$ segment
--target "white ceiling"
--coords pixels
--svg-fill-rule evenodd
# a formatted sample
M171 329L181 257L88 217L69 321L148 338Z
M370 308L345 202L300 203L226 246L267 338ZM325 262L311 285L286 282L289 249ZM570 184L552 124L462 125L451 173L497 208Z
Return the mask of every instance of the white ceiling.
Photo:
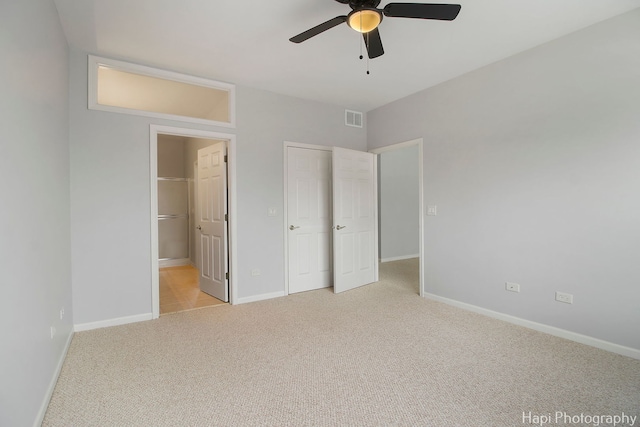
M369 62L371 74L366 76L366 60L359 60L362 36L343 24L300 44L290 43L289 38L333 17L346 14L350 8L333 0L55 0L67 39L71 46L95 54L144 64L312 100L335 104L365 112L410 94L640 6L640 0L461 0L462 9L457 19L451 22L386 17L379 28L385 50L384 55ZM380 8L390 2L382 0Z

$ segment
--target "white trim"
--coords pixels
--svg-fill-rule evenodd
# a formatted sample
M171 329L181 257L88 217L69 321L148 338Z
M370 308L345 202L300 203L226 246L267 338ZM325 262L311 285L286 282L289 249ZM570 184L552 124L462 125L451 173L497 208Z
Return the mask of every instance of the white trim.
M69 334L62 353L59 358L57 365L51 380L48 387L35 421L34 422L34 427L40 427L43 421L52 396L64 362L66 358L72 339L74 335L73 327Z
M517 317L487 309L466 303L428 293L424 296L429 299L493 318L555 336L618 354L640 360L640 349L635 349L581 334Z
M235 128L236 106L236 99L235 85L204 78L184 74L116 60L96 56L88 54L88 109L97 110L143 116L210 125L222 127ZM189 84L228 91L229 95L229 122L223 122L155 112L117 107L99 104L97 100L97 69L100 64L110 68L142 75Z
M394 144L390 145L369 150L372 153L379 154L390 151L394 151L400 149L412 146L419 145L423 142L422 138L412 140L408 141Z
M375 223L374 232L374 260L378 260L380 256L379 243L379 228L380 228L378 211L379 213L379 195L378 182L379 178L378 173L379 173L378 168L379 159L378 154L369 152L374 155L373 164L373 178L374 190L373 188L374 196L374 225ZM374 282L379 282L379 263L374 261Z
M227 206L229 218L228 225L229 229L228 242L228 253L229 273L230 277L229 282L229 303L232 305L237 304L238 294L238 266L238 259L237 244L238 240L237 221L237 186L236 171L237 165L236 142L234 135L228 140L227 149L227 154L228 158L227 169L228 206Z
M333 147L320 145L310 144L300 143L294 142L284 141L284 148L292 147L297 148L308 149L326 151L332 152Z
M158 199L157 178L158 174L157 169L157 139L160 129L151 124L150 131L150 202L151 225L150 229L151 263L151 302L152 318L159 318L159 247L158 224Z
M159 268L182 266L190 265L192 264L190 258L185 258L181 259L173 259L159 260Z
M380 260L381 263L396 261L410 259L419 258L421 254L417 253L419 254L406 255L402 256L392 257L381 259Z
M284 295L289 295L289 278L288 274L289 270L288 261L288 230L286 224L288 224L288 147L331 152L333 147L284 141L283 146L284 171L283 184L284 203L283 206L283 219L284 247Z
M241 304L261 301L286 296L286 294L282 291L272 293L256 295L247 297L237 298L236 300L236 304Z
M425 294L425 264L424 253L425 255L424 241L425 237L424 232L424 218L425 214L424 209L424 170L423 147L423 138L416 139L391 145L369 150L371 152L378 155L382 153L416 145L418 146L418 159L419 199L419 252L418 257L420 258L419 265L419 295L424 298Z
M168 126L155 125L151 124L149 142L150 150L150 174L151 252L151 266L152 318L159 318L159 275L158 250L157 203L158 199L156 182L157 178L157 138L158 134L214 139L226 141L228 158L227 169L228 178L227 185L229 201L228 205L229 249L229 304L237 304L237 285L237 214L236 145L236 136L231 134Z
M283 185L283 224L282 224L284 248L284 287L283 291L284 295L289 295L289 262L288 255L289 251L288 246L288 232L286 224L288 224L288 147L296 145L289 145L295 143L289 143L285 141L283 145L283 164L284 168Z
M74 331L78 332L102 328L116 326L150 320L153 318L152 313L146 313L142 314L117 318L105 320L74 325Z

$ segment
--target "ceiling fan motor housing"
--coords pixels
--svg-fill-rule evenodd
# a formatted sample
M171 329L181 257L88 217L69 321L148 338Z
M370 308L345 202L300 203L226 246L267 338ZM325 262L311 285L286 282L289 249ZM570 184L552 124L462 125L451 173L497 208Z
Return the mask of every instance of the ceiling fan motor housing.
M362 33L367 33L375 29L381 22L383 18L383 14L378 9L365 7L361 7L350 12L347 18L347 22L350 27L356 31Z
M371 8L375 8L379 5L381 0L352 0L348 2L350 6L352 9Z
M342 4L349 4L352 9L357 9L363 7L376 8L379 4L381 0L335 0L338 2Z

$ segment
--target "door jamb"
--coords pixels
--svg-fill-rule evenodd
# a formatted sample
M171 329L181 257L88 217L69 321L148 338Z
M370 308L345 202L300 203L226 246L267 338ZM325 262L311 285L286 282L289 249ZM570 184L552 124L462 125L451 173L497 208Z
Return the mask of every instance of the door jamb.
M288 274L289 270L288 249L288 233L287 224L289 223L288 218L288 147L332 152L332 147L319 145L308 144L284 141L283 145L284 169L284 177L283 181L284 185L284 194L283 215L284 221L283 225L284 241L284 295L289 295L289 278Z
M231 134L151 124L150 129L150 138L149 142L150 150L150 214L151 230L150 247L151 269L151 299L152 319L159 318L159 275L158 252L158 218L157 169L157 142L158 134L163 134L179 136L214 139L226 141L228 161L227 165L228 217L228 231L229 293L229 304L237 304L238 295L237 284L237 237L236 156L236 136Z
M423 188L424 182L423 178L424 174L423 167L423 138L419 138L413 140L407 141L369 150L369 152L376 154L380 154L388 151L392 151L411 146L418 145L418 168L419 190L419 275L419 295L424 298L425 294L424 269L424 193Z

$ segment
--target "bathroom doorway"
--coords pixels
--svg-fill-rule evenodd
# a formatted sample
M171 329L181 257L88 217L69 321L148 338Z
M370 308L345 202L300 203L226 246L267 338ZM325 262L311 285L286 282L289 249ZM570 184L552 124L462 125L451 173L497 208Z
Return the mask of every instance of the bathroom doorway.
M234 294L232 277L233 259L232 241L234 236L233 222L234 166L232 159L235 151L233 135L158 126L152 126L151 138L152 232L152 284L153 318L169 313L224 304L232 302ZM214 176L202 167L198 168L198 161L204 165L206 160L210 170L215 169L218 175ZM211 290L212 279L218 284L217 293ZM206 231L212 224L218 232L212 234ZM214 190L212 183L218 186Z

